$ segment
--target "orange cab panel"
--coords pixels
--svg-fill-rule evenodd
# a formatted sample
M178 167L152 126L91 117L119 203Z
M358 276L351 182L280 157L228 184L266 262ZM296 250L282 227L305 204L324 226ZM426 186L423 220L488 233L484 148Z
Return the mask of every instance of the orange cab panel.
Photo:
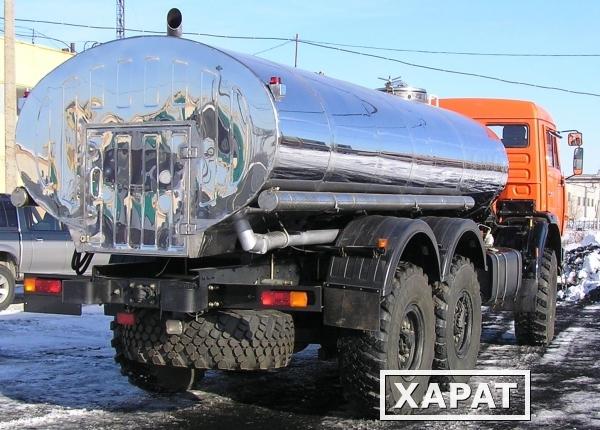
M509 160L509 173L506 187L497 200L528 200L533 202L533 206L536 211L552 212L558 218L561 231L564 217L564 182L558 161L556 142L556 128L550 115L544 109L532 102L516 100L496 99L458 98L454 99L439 99L439 106L462 114L476 120L490 129L503 141Z

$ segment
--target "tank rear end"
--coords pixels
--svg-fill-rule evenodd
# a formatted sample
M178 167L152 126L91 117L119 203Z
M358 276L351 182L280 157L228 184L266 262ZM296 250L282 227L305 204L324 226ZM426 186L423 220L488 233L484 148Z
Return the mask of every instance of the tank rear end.
M140 37L111 42L82 53L53 71L33 90L19 120L17 135L18 150L17 159L22 180L33 199L70 227L79 249L89 251L170 255L192 255L201 240L201 233L251 201L266 181L274 158L278 131L272 99L267 89L248 69L225 53L202 44L174 37Z

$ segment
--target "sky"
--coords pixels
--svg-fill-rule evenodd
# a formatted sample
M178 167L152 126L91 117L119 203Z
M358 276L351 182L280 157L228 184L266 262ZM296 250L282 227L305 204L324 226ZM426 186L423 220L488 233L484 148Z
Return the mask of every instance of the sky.
M600 54L600 1L523 0L483 1L444 1L338 0L326 1L292 0L279 2L219 0L126 0L125 23L128 28L163 31L166 13L172 7L178 7L183 13L184 38L186 31L227 35L293 37L298 33L300 39L403 49L534 54L538 53ZM600 98L528 87L410 67L399 63L376 59L300 44L298 52L298 67L372 88L381 86L383 82L378 77L398 76L411 85L424 88L440 97L486 97L534 100L552 114L559 130L577 129L583 132L585 153L584 173L600 172ZM600 57L517 57L441 55L356 49L418 64L494 76L506 79L600 94ZM56 21L115 27L115 0L51 0L15 0L15 18ZM17 33L32 34L31 29L66 42L75 42L78 51L82 50L86 41L104 42L115 38L115 30L97 30L18 21ZM283 42L190 36L189 38L219 47L252 54L274 47ZM257 55L278 62L293 66L295 43L289 43ZM571 175L573 150L566 145L566 137L561 143L561 164L565 175ZM37 39L35 43L61 47L61 42ZM140 34L126 32L126 37Z

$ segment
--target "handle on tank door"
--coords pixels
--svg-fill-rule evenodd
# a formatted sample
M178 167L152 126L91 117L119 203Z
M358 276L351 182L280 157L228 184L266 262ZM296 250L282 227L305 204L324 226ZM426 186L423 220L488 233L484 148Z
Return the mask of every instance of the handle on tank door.
M89 190L90 194L93 199L98 199L100 196L100 185L102 181L102 170L96 166L90 170L89 179ZM96 182L97 184L97 191L98 192L94 193L94 186ZM97 176L97 183L95 180Z

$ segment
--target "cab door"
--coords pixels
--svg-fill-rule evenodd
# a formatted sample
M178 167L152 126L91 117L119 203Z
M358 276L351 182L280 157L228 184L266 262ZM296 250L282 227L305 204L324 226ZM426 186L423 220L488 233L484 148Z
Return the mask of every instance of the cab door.
M22 212L23 218L21 225L22 251L22 269L24 273L55 274L62 274L69 273L66 268L71 265L68 244L72 241L68 231L61 223L40 207L25 207Z
M560 167L557 146L557 137L556 130L544 124L542 126L542 135L545 141L546 175L546 188L547 192L546 205L546 211L552 213L557 217L561 231L563 227L564 209L564 198L565 188L564 179Z

